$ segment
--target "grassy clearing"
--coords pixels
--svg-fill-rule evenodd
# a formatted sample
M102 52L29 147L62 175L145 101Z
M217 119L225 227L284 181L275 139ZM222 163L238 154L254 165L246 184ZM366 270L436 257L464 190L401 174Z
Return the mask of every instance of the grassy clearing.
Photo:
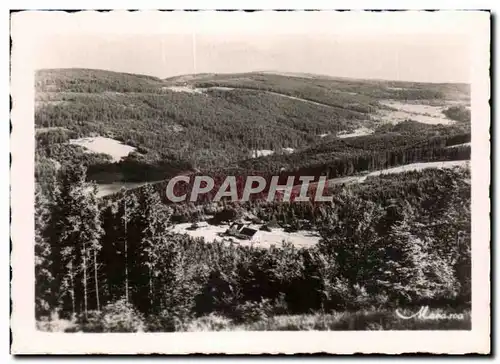
M278 315L270 317L263 317L257 320L249 322L237 322L225 316L214 313L183 322L179 321L172 327L163 329L157 326L153 331L159 332L166 331L202 332L213 331L326 331L403 330L471 330L471 316L470 311L450 311L439 309L434 309L429 311L432 316L437 314L448 316L452 313L459 313L463 315L463 319L450 318L446 319L419 318L403 319L397 316L394 310L366 310L351 312L339 312L293 315ZM78 325L75 321L57 319L49 322L37 322L37 329L44 331L88 332L85 326ZM411 310L401 310L409 316L418 312L418 308ZM137 331L148 331L147 325L137 326Z
M234 325L230 330L241 330L260 331L264 330L273 331L307 331L312 330L319 331L374 330L469 330L471 324L469 311L465 316L464 320L447 319L443 320L421 319L416 318L407 320L397 317L393 311L359 311L355 312L338 312L331 314L291 315L276 316L266 320L262 320L250 324Z
M124 157L128 156L132 152L136 150L136 148L124 144L119 141L110 138L100 137L90 137L86 138L72 139L68 142L71 144L79 145L86 148L90 152L107 154L111 156L114 162L118 162Z
M287 232L282 228L273 228L268 231L259 230L261 226L251 226L259 229L251 239L245 240L238 239L224 234L230 227L230 224L211 225L201 226L195 229L191 229L192 223L181 223L173 226L172 231L179 234L187 234L194 238L202 238L207 242L222 241L231 242L243 246L255 246L269 248L272 246L281 246L285 242L290 243L298 248L305 247L309 247L313 246L319 242L320 238L319 234L314 231L305 231Z

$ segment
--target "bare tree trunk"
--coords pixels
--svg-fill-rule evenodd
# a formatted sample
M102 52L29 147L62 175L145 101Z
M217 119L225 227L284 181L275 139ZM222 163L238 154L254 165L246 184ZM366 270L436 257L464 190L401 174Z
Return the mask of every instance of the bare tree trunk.
M126 302L129 302L129 291L128 270L128 245L127 224L127 212L126 199L125 202L124 209L125 217L124 222L125 226L125 230L124 228L125 234L124 245L125 265L125 294Z
M87 293L87 264L86 257L87 253L86 248L86 243L83 244L82 260L82 264L83 276L82 280L84 291L84 307L85 317L87 317L88 310Z
M96 297L96 301L97 311L100 311L100 305L99 292L98 277L97 266L96 251L94 248L94 273L95 285Z
M150 303L152 309L153 307L153 289L152 272L152 268L150 264L149 269L149 287Z
M72 309L73 315L77 314L76 313L75 302L75 296L74 279L73 266L73 262L71 261L69 265L69 271L71 283L71 288L70 293L71 291Z

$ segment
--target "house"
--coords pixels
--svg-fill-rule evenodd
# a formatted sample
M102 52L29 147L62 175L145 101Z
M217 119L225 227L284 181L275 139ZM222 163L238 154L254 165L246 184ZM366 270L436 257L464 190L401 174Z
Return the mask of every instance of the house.
M252 239L256 233L257 231L258 230L248 227L244 227L238 232L241 234L248 237L248 239Z
M247 224L235 222L229 228L226 232L226 234L233 236L240 239L249 240L254 240L258 231L258 228L249 224Z

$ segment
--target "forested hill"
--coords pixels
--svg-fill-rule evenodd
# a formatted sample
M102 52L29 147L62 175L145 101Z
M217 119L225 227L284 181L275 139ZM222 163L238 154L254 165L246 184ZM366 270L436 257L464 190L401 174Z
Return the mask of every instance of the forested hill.
M409 103L415 102L451 108L443 118L462 120L451 127L440 127L420 123L416 129L423 135L444 135L469 132L467 118L471 114L461 106L469 103L469 86L460 84L430 84L384 81L354 80L322 76L261 73L187 75L163 80L155 77L91 69L52 69L37 71L36 78L37 177L48 174L59 165L67 163L82 163L88 166L93 179L114 181L121 180L135 181L164 179L181 172L235 166L262 151L278 153L283 150L309 150L331 138L340 132L348 133L361 128L369 129L376 134L387 133L405 134L385 127L392 113L402 113L383 102L387 100ZM80 146L68 143L70 139L97 136L111 138L136 149L119 163L113 163L106 154L92 154Z

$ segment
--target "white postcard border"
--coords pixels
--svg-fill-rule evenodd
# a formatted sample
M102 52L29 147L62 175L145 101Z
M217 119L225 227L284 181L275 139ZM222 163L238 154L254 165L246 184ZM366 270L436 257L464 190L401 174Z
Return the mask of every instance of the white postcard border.
M473 38L471 55L473 77L472 88L472 217L472 248L473 252L472 291L472 331L302 332L212 332L178 333L102 334L82 334L46 333L35 330L34 311L34 253L33 249L34 233L34 195L34 97L32 60L37 38L42 35L43 29L50 30L49 23L57 25L52 28L64 32L65 28L59 25L64 24L75 31L85 30L100 23L94 17L99 18L101 13L89 13L82 15L61 13L62 17L72 17L55 24L54 18L41 20L44 16L22 13L13 16L12 33L13 38L11 92L13 100L11 146L12 159L11 176L11 197L12 219L11 229L12 247L11 261L13 273L12 284L12 352L20 354L49 353L69 354L86 353L117 353L121 354L154 353L176 354L195 353L257 354L266 353L324 353L347 354L359 352L394 354L408 352L446 353L453 354L476 352L489 353L490 296L489 267L490 221L489 186L490 182L489 107L489 12L468 12L467 18L469 22L466 30ZM134 22L140 20L151 27L154 22L147 20L147 16L159 19L172 13L145 12L141 13L110 12L106 21L122 18L115 30L130 25L132 13ZM403 22L403 20L389 20L393 13L369 13L368 17L387 16L388 21ZM207 24L221 24L220 15L216 15L218 21L206 20ZM45 27L39 27L34 23L49 20ZM334 16L351 17L347 11ZM89 18L81 22L77 19L84 16ZM57 17L57 13L51 13L50 17ZM235 13L217 13L230 15Z

